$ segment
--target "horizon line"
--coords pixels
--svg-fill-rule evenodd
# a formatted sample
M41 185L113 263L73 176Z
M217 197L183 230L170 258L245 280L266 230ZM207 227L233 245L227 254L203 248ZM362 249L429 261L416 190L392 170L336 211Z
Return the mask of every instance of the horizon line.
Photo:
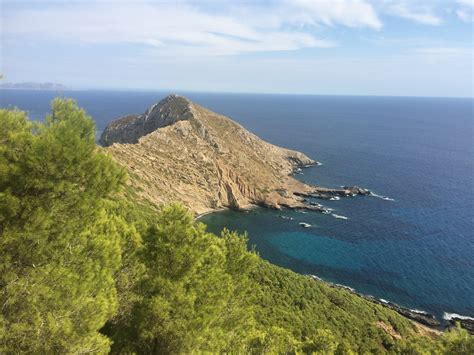
M168 92L169 94L182 92L187 93L217 94L234 95L259 95L304 96L327 96L350 97L361 97L412 98L436 98L459 99L474 99L474 94L471 96L467 96L417 95L410 95L394 94L390 95L384 94L357 94L331 93L323 94L319 93L283 92L266 92L244 91L215 91L203 90L181 89L166 89L136 88L114 87L110 88L106 87L70 87L63 85L67 88L58 90L54 89L16 88L5 88L0 86L0 90L25 91L55 91L59 93L66 91L113 91L124 92L128 91L133 92ZM41 84L47 82L27 82L30 83ZM48 82L50 83L59 84L54 82Z

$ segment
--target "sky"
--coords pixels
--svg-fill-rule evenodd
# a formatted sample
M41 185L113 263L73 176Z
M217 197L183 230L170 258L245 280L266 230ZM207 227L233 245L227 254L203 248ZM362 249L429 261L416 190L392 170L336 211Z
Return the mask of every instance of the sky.
M76 89L132 89L186 91L358 95L433 96L473 97L473 50L474 0L233 0L118 1L98 0L62 0L47 1L0 0L0 69L4 82L57 82Z

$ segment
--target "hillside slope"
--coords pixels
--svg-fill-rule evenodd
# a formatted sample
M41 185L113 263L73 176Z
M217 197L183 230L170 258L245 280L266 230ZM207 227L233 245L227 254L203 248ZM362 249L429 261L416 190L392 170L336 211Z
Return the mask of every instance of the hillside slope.
M302 153L278 147L263 141L227 117L212 112L180 96L170 95L141 115L131 115L112 122L106 129L101 138L101 142L120 164L128 168L132 177L131 182L144 198L155 204L173 201L179 201L196 213L202 213L224 207L241 209L255 204L273 207L286 206L295 207L302 206L302 199L293 194L311 192L313 188L300 182L289 176L295 169L316 163Z
M474 340L462 329L441 335L425 336L406 319L389 309L346 291L269 264L247 248L246 239L234 232L223 231L219 237L210 233L184 208L177 204L163 206L158 212L147 203L138 203L131 195L133 189L124 190L126 172L95 145L95 127L92 119L70 99L55 99L52 104L52 113L41 123L32 123L22 111L0 109L0 207L0 301L2 305L0 316L0 354L134 353L139 354L240 353L258 354L295 353L349 354L353 353L474 354Z

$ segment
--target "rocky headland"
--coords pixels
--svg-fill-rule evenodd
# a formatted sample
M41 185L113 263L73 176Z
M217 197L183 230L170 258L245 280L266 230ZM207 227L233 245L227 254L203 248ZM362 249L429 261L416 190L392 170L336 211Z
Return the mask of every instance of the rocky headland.
M156 205L177 200L199 215L224 208L246 209L256 205L279 209L285 207L295 209L303 209L327 213L331 211L319 203L309 202L308 198L332 199L358 195L369 195L370 191L357 187L344 187L339 190L307 185L291 176L303 168L319 164L301 152L278 147L262 140L229 118L211 111L181 96L170 95L153 105L143 114L126 116L111 122L103 132L100 142L118 162L130 172L130 182L141 197Z
M181 202L198 216L227 208L243 210L256 206L278 209L287 208L312 211L330 214L332 210L313 200L336 200L342 198L358 196L373 196L388 200L392 199L374 194L367 189L355 186L343 186L339 190L309 185L294 178L294 174L300 174L304 168L320 164L302 153L276 146L262 140L229 118L211 111L181 96L169 95L142 114L125 116L111 122L104 131L100 140L101 145L129 172L131 187L141 198L157 206L170 202ZM424 312L405 308L394 303L358 293L346 286L328 283L333 287L345 288L372 302L391 308L420 325L428 327L434 331L442 326L434 316ZM458 322L472 333L474 328L472 318L454 315L448 321L451 326ZM348 219L343 216L333 215L338 218ZM322 280L312 275L313 279Z

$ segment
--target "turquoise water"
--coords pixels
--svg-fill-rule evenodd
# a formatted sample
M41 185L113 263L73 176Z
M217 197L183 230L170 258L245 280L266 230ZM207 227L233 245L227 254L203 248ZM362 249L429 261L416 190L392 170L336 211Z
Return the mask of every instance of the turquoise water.
M262 256L274 263L304 274L315 274L327 280L353 287L358 291L441 316L445 311L474 316L474 196L473 99L303 96L279 95L247 95L184 93L191 99L215 111L229 116L257 135L275 144L302 151L324 165L307 169L298 178L310 183L331 187L343 185L360 185L395 200L391 202L372 197L362 197L320 202L350 219L344 220L321 214L255 209L250 213L224 212L206 216L202 219L211 231L218 232L224 227L248 232L250 242ZM76 98L96 120L100 132L110 120L129 113L140 113L165 95L158 92L69 91L64 94ZM52 92L4 91L0 92L0 106L15 105L30 112L33 117L40 118L48 109L48 102L56 94ZM313 227L305 229L299 226L299 222L309 222ZM281 219L280 215L290 216L295 220Z

